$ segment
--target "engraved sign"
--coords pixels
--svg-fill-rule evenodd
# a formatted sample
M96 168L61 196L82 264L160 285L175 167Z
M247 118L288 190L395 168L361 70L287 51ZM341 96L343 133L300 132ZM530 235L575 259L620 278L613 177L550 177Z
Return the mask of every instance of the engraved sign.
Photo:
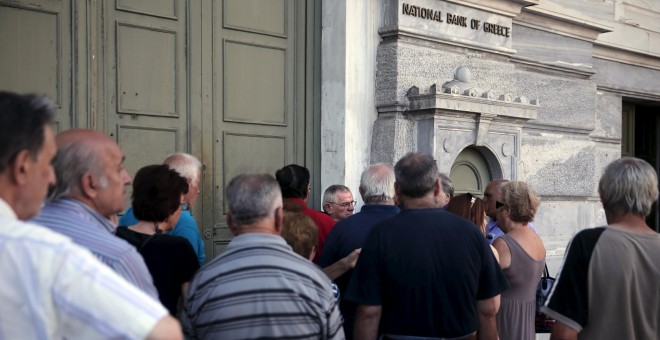
M481 9L460 5L455 3L435 0L389 0L390 10L397 9L396 15L390 14L385 17L384 26L395 27L400 30L405 30L410 33L426 36L462 45L472 45L507 53L516 52L511 49L512 23L511 17Z

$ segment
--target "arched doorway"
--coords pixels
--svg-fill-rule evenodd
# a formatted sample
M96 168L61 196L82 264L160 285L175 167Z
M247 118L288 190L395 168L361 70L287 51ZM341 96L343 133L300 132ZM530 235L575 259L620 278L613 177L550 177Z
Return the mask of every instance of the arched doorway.
M458 155L452 165L449 176L454 185L455 194L470 193L476 196L481 197L487 184L494 179L501 178L501 168L494 155L487 148L481 147L469 146L462 150Z

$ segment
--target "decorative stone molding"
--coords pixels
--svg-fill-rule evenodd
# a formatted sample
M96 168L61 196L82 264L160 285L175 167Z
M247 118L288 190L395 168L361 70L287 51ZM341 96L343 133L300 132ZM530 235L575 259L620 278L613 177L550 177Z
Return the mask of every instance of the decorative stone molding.
M440 86L435 84L429 87L428 91L422 91L416 86L411 87L406 95L409 102L404 114L416 124L416 150L430 153L434 155L443 171L447 171L452 165L457 156L465 147L476 146L487 159L492 154L491 170L507 178L517 178L517 165L520 154L520 135L523 125L537 118L539 103L538 99L530 99L524 95L516 96L510 93L499 93L490 89L480 89L472 80L470 70L466 67L459 67L456 71L453 79Z
M436 84L432 85L427 93L421 94L419 88L414 86L410 88L406 95L409 100L409 111L426 110L430 109L439 110L468 112L482 115L487 114L493 117L504 117L509 119L526 120L536 119L540 100L536 99L529 100L526 96L515 97L511 94L505 93L498 96L493 90L484 91L474 86L471 82L471 77L469 69L465 67L459 67L456 71L454 79L444 84L440 91Z

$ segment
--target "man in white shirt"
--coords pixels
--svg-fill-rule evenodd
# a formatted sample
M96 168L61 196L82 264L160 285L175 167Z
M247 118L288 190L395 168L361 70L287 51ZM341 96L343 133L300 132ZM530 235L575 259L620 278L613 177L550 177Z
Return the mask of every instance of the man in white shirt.
M101 263L87 250L76 245L68 238L39 226L23 222L37 215L49 187L56 182L51 162L57 152L52 127L54 116L54 106L46 97L0 92L0 254L0 302L0 338L15 339L19 338L62 339L121 338L182 339L180 325L158 302L127 282Z

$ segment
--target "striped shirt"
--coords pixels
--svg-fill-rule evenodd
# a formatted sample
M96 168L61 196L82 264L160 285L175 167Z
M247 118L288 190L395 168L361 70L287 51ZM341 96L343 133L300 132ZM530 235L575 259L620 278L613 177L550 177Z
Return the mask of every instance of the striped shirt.
M77 244L88 249L100 260L129 282L133 284L151 296L157 299L158 295L151 276L142 257L132 245L114 235L115 227L109 220L78 200L67 198L49 201L42 209L40 214L30 222L44 226L54 231L69 237Z
M198 339L251 339L258 338L281 339L344 339L342 323L330 281L321 270L309 261L294 253L281 237L267 234L251 233L236 236L223 254L201 269L191 283L182 322L187 338Z
M168 315L168 311L155 300L126 281L100 262L87 250L75 244L68 238L40 226L19 221L6 202L0 198L0 278L0 339L144 339L159 320Z

